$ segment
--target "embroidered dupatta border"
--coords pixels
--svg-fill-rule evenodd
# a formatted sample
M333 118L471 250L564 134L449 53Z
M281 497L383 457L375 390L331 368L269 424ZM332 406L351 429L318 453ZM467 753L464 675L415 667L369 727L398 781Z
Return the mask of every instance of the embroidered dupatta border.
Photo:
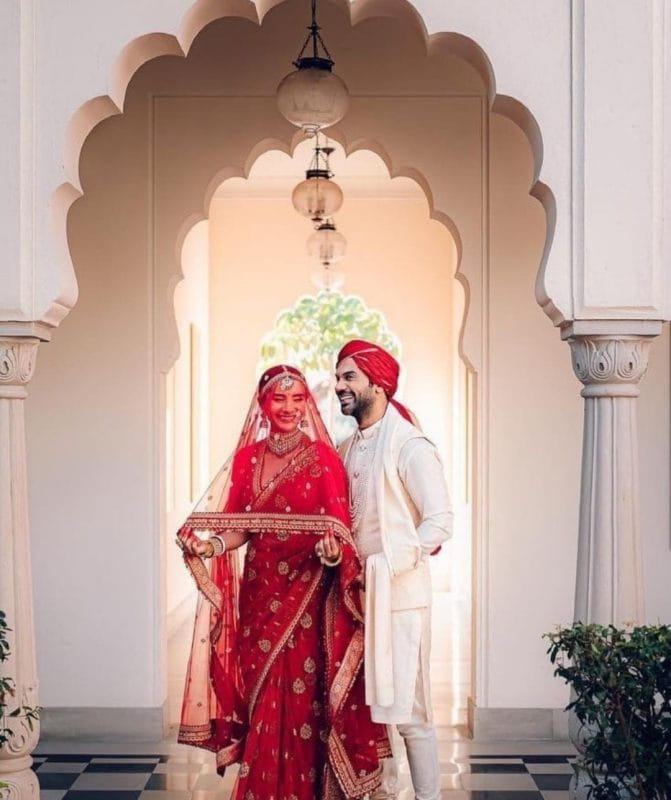
M180 726L177 739L178 743L185 744L209 750L215 754L217 768L224 768L241 760L244 748L244 739L236 739L226 746L221 748L209 742L215 734L214 725L193 726Z
M354 771L352 764L336 730L332 728L329 735L327 746L329 755L328 762L335 777L335 782L341 791L349 798L360 798L378 787L382 768L362 776ZM343 706L362 667L364 654L364 640L363 631L359 628L355 632L346 650L329 691L329 704L331 720L335 717ZM326 770L325 793L325 800L338 800L342 797L332 780L328 770ZM335 585L333 585L326 600L326 615L333 621L336 612L337 598ZM390 757L391 751L388 745L378 749L378 758ZM326 629L326 645L330 656L332 645L327 634L333 626L327 622Z
M234 513L218 512L193 512L189 517L183 527L195 530L215 530L222 532L229 530L238 530L258 532L284 532L317 533L332 530L353 546L354 545L350 530L338 518L328 515L321 515L311 514L299 515L287 513L247 512Z
M203 559L199 556L184 552L184 562L191 573L198 589L209 603L220 613L223 602L223 593L211 578L210 573ZM211 636L213 642L217 640Z
M354 774L345 748L341 740L332 728L328 740L329 762L336 773L337 780L341 789L347 798L361 798L378 788L382 771L381 765L374 771L362 776Z
M327 515L298 515L262 513L193 512L184 527L194 530L210 530L222 533L228 531L280 532L293 533L323 533L331 531L348 544L356 551L351 532L338 518ZM193 575L198 587L215 608L220 608L221 592L211 580L206 566L200 557L185 554L184 559ZM349 611L356 620L363 623L363 617L349 595L345 592L344 601Z

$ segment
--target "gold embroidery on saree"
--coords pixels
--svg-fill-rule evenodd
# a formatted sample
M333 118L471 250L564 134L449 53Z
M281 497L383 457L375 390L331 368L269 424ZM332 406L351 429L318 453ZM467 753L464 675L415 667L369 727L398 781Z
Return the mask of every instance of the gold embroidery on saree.
M257 508L264 505L270 495L276 491L279 486L293 478L309 465L317 461L319 456L317 448L314 443L310 443L295 456L273 477L265 487L261 485L261 474L267 445L263 442L261 446L263 450L254 468L253 479L254 507Z
M318 569L312 582L305 592L303 597L294 617L282 635L278 640L266 661L250 694L249 703L249 717L251 718L253 714L260 690L272 666L285 645L290 646L290 641L301 617L312 598L319 584L324 568Z

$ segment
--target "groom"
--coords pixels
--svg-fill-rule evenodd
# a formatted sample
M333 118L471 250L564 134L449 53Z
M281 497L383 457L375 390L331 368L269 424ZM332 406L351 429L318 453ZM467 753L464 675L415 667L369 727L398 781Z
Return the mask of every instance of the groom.
M435 731L432 719L429 674L431 585L428 559L451 534L452 514L448 492L436 447L419 431L407 409L394 399L400 368L395 359L378 345L354 339L339 352L336 370L336 392L344 414L356 417L359 430L341 445L340 452L349 475L353 532L360 555L366 566L365 657L366 698L374 721L396 726L406 748L416 800L440 800L440 774ZM395 762L386 761L384 767L382 788L372 798L395 798L398 790Z

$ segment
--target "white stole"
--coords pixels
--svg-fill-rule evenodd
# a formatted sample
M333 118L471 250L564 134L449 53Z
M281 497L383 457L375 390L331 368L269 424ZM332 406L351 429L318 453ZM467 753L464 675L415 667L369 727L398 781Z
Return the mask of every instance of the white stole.
M405 420L393 406L389 405L380 427L373 463L371 467L383 552L371 555L366 559L365 646L365 659L366 703L371 706L389 707L394 704L392 629L392 582L394 577L413 569L421 562L422 551L416 529L416 523L408 506L398 471L398 462L402 446L413 438L425 438L421 432Z

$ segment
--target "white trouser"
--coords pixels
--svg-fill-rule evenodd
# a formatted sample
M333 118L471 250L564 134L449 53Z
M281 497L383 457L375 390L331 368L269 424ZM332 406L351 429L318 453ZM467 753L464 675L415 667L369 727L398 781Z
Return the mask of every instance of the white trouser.
M409 721L395 726L388 725L388 733L394 757L383 762L382 784L379 790L372 795L372 800L396 800L399 791L398 766L398 743L394 734L394 726L403 740L408 761L416 800L441 800L440 773L436 735L430 708L430 693L425 674L423 676L422 658L428 659L428 649L430 645L430 619L428 612L422 610L426 616L423 620L423 645L426 651L420 654L415 690Z
M436 736L433 723L422 722L400 725L396 727L403 740L408 760L416 800L441 800L440 771ZM384 761L381 787L372 795L372 800L396 800L399 790L397 764L398 760L396 752L395 757ZM390 730L390 741L392 738L392 731Z

